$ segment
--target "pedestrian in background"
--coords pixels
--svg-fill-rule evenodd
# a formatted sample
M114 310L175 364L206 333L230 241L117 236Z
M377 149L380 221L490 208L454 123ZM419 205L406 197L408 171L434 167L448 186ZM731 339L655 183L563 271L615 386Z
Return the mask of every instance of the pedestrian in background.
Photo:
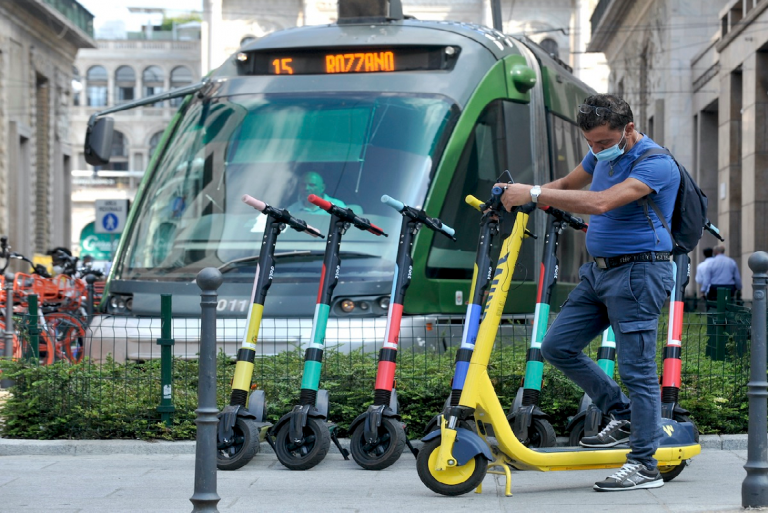
M730 291L731 297L735 297L737 291L741 290L742 286L740 274L735 260L725 255L725 246L719 245L713 251L714 255L702 272L702 292L709 301L717 301L718 289L726 289Z
M704 260L697 265L695 279L696 283L700 285L699 290L699 295L702 299L706 299L706 293L703 287L703 275L704 271L711 261L713 256L713 248L708 248L703 249Z

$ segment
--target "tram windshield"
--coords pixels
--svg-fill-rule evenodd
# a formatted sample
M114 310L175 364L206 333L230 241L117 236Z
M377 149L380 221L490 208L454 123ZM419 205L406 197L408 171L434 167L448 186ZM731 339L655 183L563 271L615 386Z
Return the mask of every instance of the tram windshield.
M416 207L422 204L451 119L459 111L453 102L444 96L407 94L307 94L241 95L191 102L173 133L146 190L116 272L119 279L179 280L193 278L202 267L226 267L227 275L252 278L267 217L240 201L245 192L274 206L285 208L326 234L330 215L304 202L311 193L350 208L391 234L387 239L352 228L344 235L341 254L352 257L343 268L366 274L391 273L398 243L400 216L379 200L384 193ZM310 270L307 262L321 260L325 242L287 228L277 240L276 251L282 275ZM227 264L242 259L247 265Z

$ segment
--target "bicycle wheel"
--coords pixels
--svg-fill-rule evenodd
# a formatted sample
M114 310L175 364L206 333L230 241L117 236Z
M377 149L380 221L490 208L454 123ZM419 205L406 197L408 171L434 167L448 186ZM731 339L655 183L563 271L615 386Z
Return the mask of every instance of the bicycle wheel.
M86 333L84 325L77 317L67 313L56 312L45 315L49 333L54 344L55 354L57 359L66 359L73 363L77 363L81 362L84 356L84 350Z
M43 330L41 330L38 336L38 363L41 365L51 365L55 360L54 346L48 334ZM22 337L20 347L19 358L32 358L34 354L30 345L28 337Z

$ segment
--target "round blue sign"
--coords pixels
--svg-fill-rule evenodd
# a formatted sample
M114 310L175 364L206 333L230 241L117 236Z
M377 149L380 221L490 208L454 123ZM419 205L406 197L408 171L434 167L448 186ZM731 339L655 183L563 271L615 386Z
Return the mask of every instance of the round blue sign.
M115 231L118 227L119 221L118 217L112 213L107 213L102 220L102 224L105 230L109 232Z

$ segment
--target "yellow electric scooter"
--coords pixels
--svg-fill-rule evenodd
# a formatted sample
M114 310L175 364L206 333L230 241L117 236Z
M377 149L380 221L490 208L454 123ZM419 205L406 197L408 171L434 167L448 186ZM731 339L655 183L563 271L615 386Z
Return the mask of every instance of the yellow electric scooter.
M423 437L424 445L417 458L417 469L419 477L426 486L437 493L450 496L460 495L475 490L480 494L482 482L487 472L506 475L506 495L511 496L511 469L547 471L556 470L578 470L622 467L630 448L545 448L531 449L522 444L514 434L503 408L499 401L488 373L487 368L530 213L535 209L534 203L513 210L515 217L514 228L503 244L478 333L465 383L458 406L451 407L440 419L440 428ZM701 446L694 441L693 424L662 418L664 436L655 455L662 477L673 472L677 466L701 452ZM499 217L507 215L500 201L503 190L494 186L492 199L484 203L471 196L467 198L467 203L481 210L493 209ZM467 422L476 422L476 432L462 427ZM487 470L495 467L502 470Z

